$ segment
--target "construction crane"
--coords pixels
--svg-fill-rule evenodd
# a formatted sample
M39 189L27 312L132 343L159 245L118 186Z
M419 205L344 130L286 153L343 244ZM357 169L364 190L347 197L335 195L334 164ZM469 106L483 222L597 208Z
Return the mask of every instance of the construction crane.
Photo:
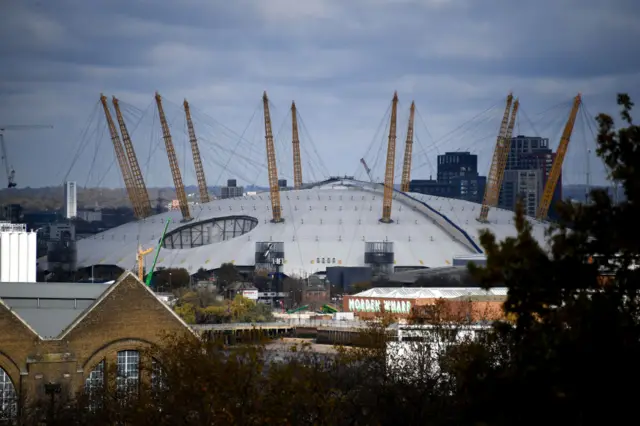
M140 281L144 281L144 262L145 256L151 253L154 249L155 248L151 247L150 248L146 250L142 250L141 246L139 244L138 249L137 255L138 275Z
M512 110L513 96L510 92L506 100L506 105L494 152L487 181L484 195L480 214L477 220L486 224L490 207L497 205L501 188L503 174L504 170L500 171L500 167L502 163L502 159L504 155L508 156L508 149L504 149L508 142L510 149L510 137L507 141L507 132L509 127L510 115ZM516 117L511 114L514 120Z
M149 217L152 213L152 209L149 196L139 164L135 151L122 114L120 108L118 99L113 95L112 101L116 114L117 121L118 121L126 155L127 155L128 161L132 176L133 181L136 191L138 202L141 208L141 217Z
M392 103L392 108L391 113L386 165L384 186L383 207L383 215L379 222L386 223L392 223L391 217L392 203L394 185L395 159L396 139L397 111L398 97L395 91Z
M292 101L291 111L292 117L292 135L293 155L294 177L294 188L299 189L302 185L302 170L301 161L300 146L298 129L297 118L297 111L296 106L294 101Z
M409 192L411 167L414 126L415 106L413 100L410 109L410 114L406 138L404 157L402 177L401 184L401 192Z
M36 129L53 128L53 125L0 125L0 152L2 157L2 161L4 165L6 170L7 180L7 188L13 188L17 186L17 183L15 181L15 172L14 168L10 164L8 158L6 146L4 138L4 132L7 130L13 131L14 130L29 130Z
M100 98L104 111L115 152L118 163L122 173L125 186L129 200L130 200L136 217L141 218L144 216L142 207L139 201L135 185L129 164L122 144L120 138L109 109L106 96L101 93Z
M192 220L190 213L185 190L181 175L175 150L173 145L169 127L165 116L162 104L162 99L159 93L156 92L155 96L158 112L163 134L163 137L168 158L179 204L179 205L184 222Z
M581 103L581 94L578 94L575 98L556 153L547 181L545 185L543 195L540 202L536 217L539 221L546 219L561 172L563 163L568 147L577 116Z
M280 192L278 182L278 178L275 151L273 137L268 98L266 91L263 94L264 125L265 129L266 150L267 156L268 172L273 219L272 220L273 223L279 223L284 221L281 215Z
M371 173L371 171L363 157L362 159L361 157L360 161L364 168L369 178L370 182L374 183L374 180Z
M203 167L198 144L191 116L189 105L186 99L185 99L183 104L185 112L188 131L192 153L200 195L200 203L208 203L210 200Z
M153 262L149 271L145 282L148 288L150 287L157 262L159 254L163 245L167 230L172 219L168 218L166 220L165 226L162 233L157 245L155 254Z

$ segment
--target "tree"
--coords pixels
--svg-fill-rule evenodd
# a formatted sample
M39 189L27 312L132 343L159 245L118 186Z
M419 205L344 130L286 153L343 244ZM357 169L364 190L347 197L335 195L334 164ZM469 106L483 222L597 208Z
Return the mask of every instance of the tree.
M190 276L187 270L183 268L159 268L154 272L153 283L154 287L163 291L171 291L190 286Z
M223 290L234 282L240 280L240 275L237 269L234 264L230 263L225 263L220 266L220 268L214 272L218 280L219 288Z
M516 213L517 236L498 243L490 232L481 234L481 242L487 254L487 268L470 267L472 272L486 287L502 282L509 289L504 309L516 319L514 325L497 324L486 346L461 348L460 364L452 368L459 377L456 403L465 423L482 421L486 424L537 424L549 422L549 414L553 413L553 423L577 424L594 423L618 423L634 413L632 393L623 383L635 383L640 376L637 360L640 352L640 270L635 268L640 257L640 228L637 224L640 213L640 131L631 118L632 103L627 95L618 95L618 103L622 108L621 117L626 126L615 131L612 117L601 114L596 118L599 124L598 153L608 167L610 177L624 188L627 200L615 206L604 190L592 190L588 205L563 203L558 206L559 221L548 229L549 251L540 246L531 235L531 227L520 206ZM604 285L599 277L604 269L612 275L610 281ZM501 409L486 408L501 403Z

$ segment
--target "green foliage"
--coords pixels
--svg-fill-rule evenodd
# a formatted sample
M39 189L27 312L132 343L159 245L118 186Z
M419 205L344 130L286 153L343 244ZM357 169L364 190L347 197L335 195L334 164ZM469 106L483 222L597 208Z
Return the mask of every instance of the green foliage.
M467 348L467 354L474 350L473 356L453 367L464 384L464 397L457 401L470 420L482 420L489 424L537 424L549 422L548 414L553 412L555 423L582 424L594 422L616 423L615 419L632 415L633 407L627 403L630 390L619 382L635 382L640 376L637 359L640 354L640 271L632 267L640 256L640 207L640 131L630 118L632 104L627 95L618 95L618 102L622 108L622 119L628 127L615 130L612 118L602 114L597 117L599 124L598 153L608 166L611 178L622 183L628 201L614 206L606 192L600 190L592 191L588 205L563 203L559 206L560 220L548 230L549 250L540 247L531 236L531 229L520 208L516 215L517 236L498 243L491 233L484 232L480 239L488 255L487 268L472 268L472 272L487 286L504 283L509 289L505 309L517 318L515 325L498 324L491 336L491 343L478 348ZM604 283L598 278L604 270L612 275L611 281ZM488 410L486 405L502 404L501 410Z
M240 275L236 267L231 263L223 263L220 267L215 273L216 277L217 277L219 286L223 290L234 282L240 280Z
M271 308L264 304L257 303L238 294L233 300L218 301L215 294L207 290L200 290L185 293L180 296L174 308L175 312L183 318L187 323L194 324L246 323L256 323L273 321L274 319Z
M152 283L155 288L162 291L169 292L182 288L188 287L191 282L191 278L187 270L183 268L158 268L154 273Z
M599 115L598 153L608 166L611 177L621 182L628 200L615 206L604 191L592 191L589 205L560 204L560 220L548 229L548 247L541 247L531 235L531 227L520 206L515 214L517 235L500 242L487 231L480 236L488 258L486 268L470 267L472 275L486 287L500 285L509 288L504 308L516 320L512 323L500 322L476 337L459 338L468 324L454 322L435 314L427 323L431 327L411 337L412 347L388 344L390 318L383 318L361 333L361 346L352 349L340 348L329 358L311 352L308 346L274 350L273 344L224 346L219 343L187 336L168 336L165 344L149 353L164 367L164 386L154 391L144 384L138 397L125 400L107 392L101 407L88 418L71 405L64 424L214 425L538 425L629 424L636 415L634 386L640 377L640 269L636 269L640 254L640 130L631 121L629 96L621 95L617 98L627 127L614 130L612 118ZM210 302L209 297L196 292L183 294L175 310L185 317L218 321L246 321L259 315L260 306L239 296L232 301ZM612 277L605 283L599 277L604 271Z

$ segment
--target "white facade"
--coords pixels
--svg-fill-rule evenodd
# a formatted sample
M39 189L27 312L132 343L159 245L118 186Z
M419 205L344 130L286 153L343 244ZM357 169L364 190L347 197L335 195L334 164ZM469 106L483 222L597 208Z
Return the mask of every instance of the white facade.
M211 243L182 248L164 248L159 255L157 267L182 268L194 274L199 268L214 269L226 262L245 267L255 265L256 244L260 242L281 242L284 246L284 258L281 272L288 275L301 276L325 272L328 266L365 266L365 242L393 242L395 267L428 267L451 266L454 256L481 254L479 231L488 227L500 240L516 234L512 212L496 208L490 210L488 224L476 221L481 205L469 202L421 194L394 192L391 224L380 224L384 189L383 185L344 178L320 183L312 187L281 192L281 200L283 223L273 223L269 192L244 197L216 200L190 208L193 221L182 223L180 211L171 211L126 224L78 241L78 268L95 265L116 265L124 269L134 268L138 246L148 247L156 245L163 231L167 219L171 219L167 233L168 241L180 234L179 228L200 226L206 228L214 221L224 237L204 239ZM255 221L242 233L230 234L237 227L225 225L232 217ZM545 246L545 224L531 219L534 237ZM194 231L187 241L202 240L201 236ZM46 261L39 266L46 269Z
M37 244L37 239L36 232L26 232L26 225L20 224L0 223L0 282L36 282Z
M77 191L76 182L72 181L69 181L64 183L64 217L68 219L73 218L77 216Z

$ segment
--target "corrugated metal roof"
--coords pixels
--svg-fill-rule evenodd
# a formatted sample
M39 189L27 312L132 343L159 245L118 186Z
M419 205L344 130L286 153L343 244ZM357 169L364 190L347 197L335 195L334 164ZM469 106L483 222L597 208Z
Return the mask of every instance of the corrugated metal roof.
M79 283L38 282L0 282L0 298L61 298L80 299L84 298L95 299L109 287L109 284Z
M86 283L16 283L0 282L0 297L6 305L14 311L43 338L55 338L83 312L92 305L97 298L107 289L110 285Z
M480 288L385 288L381 287L379 288L373 288L357 294L353 297L397 298L412 299L424 298L428 299L447 298L455 298L467 296L506 296L507 292L507 288L493 288L489 290L485 290Z

